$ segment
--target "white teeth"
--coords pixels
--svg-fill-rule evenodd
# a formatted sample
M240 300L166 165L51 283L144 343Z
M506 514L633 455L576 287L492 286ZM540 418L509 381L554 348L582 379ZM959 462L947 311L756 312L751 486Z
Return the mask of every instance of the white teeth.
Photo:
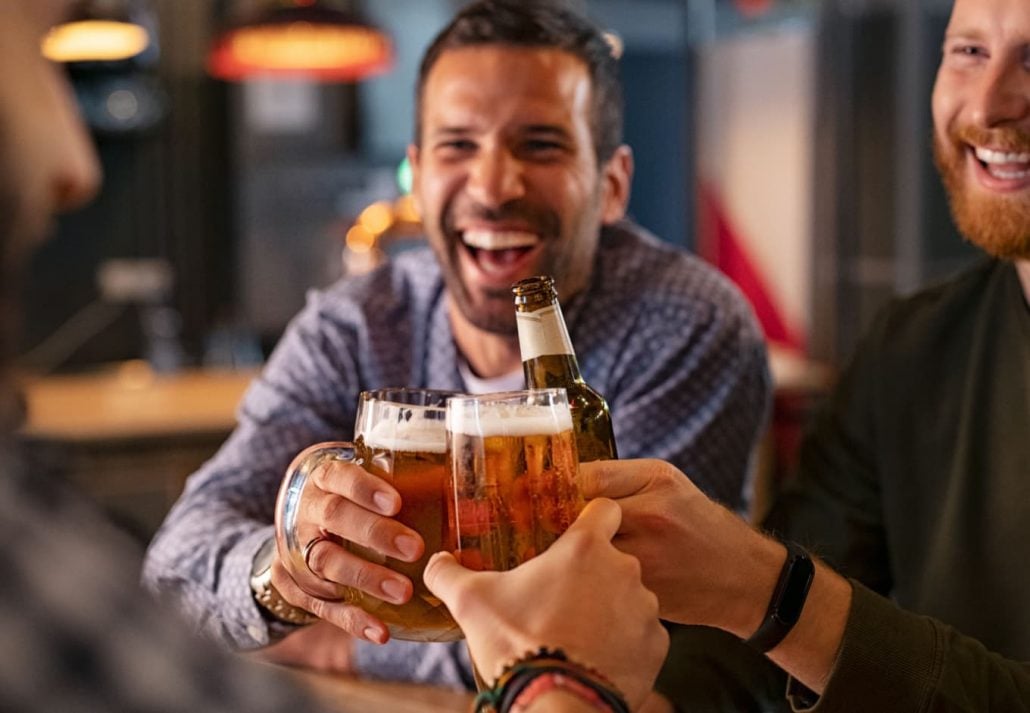
M988 172L995 177L1004 180L1021 180L1030 177L1030 171L1004 171L994 167L989 167Z
M471 247L487 250L500 250L534 246L539 242L539 238L536 234L520 231L466 230L463 235L463 241Z
M998 151L978 147L975 151L977 158L982 161L989 164L1025 164L1030 163L1030 153L1014 153Z

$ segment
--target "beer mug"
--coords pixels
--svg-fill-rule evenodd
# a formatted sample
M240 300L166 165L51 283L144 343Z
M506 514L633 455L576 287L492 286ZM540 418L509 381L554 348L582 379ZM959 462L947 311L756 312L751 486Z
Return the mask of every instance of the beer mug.
M417 641L450 641L460 639L463 635L445 607L423 584L422 574L430 555L439 551L455 551L457 543L449 517L452 492L446 449L445 404L452 392L418 389L382 389L361 393L357 413L354 443L330 443L311 450L287 476L281 489L276 520L294 568L306 569L304 545L296 530L297 510L302 492L311 472L329 459L352 462L393 485L401 495L402 506L395 519L419 533L425 542L425 552L417 562L409 563L387 557L357 544L334 536L335 541L365 559L385 566L408 577L414 588L412 598L404 605L394 605L354 588L339 586L341 598L380 618L388 627L393 638Z
M543 551L575 520L584 503L578 484L578 456L569 405L565 389L544 389L450 398L447 403L447 439L454 493L451 512L458 538L458 558L464 566L477 570L509 570Z

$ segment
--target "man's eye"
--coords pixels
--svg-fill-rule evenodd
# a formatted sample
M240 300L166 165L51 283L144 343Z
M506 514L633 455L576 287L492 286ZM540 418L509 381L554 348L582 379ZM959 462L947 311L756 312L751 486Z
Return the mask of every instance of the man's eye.
M983 47L972 45L957 45L950 48L949 53L960 57L967 57L974 58L986 56L986 52Z
M551 140L546 140L538 139L536 140L528 140L523 143L522 148L526 154L539 157L548 157L558 154L564 150L564 146L559 142Z
M439 142L436 147L438 151L452 154L457 153L468 153L476 150L476 144L472 141L464 139L454 139L451 140Z

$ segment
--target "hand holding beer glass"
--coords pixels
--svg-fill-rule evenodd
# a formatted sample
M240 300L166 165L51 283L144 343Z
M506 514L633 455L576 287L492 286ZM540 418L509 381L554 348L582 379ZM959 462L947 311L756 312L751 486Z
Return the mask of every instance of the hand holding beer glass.
M423 641L447 641L461 638L461 633L443 605L424 586L421 573L431 553L457 548L448 519L448 503L451 499L449 468L446 457L445 402L450 392L415 389L387 389L361 393L353 443L322 443L303 452L291 467L281 487L276 510L276 532L282 561L295 581L311 596L350 603L379 618L396 638ZM360 465L367 473L392 485L401 496L401 508L393 520L362 507L343 493L349 485L367 491L372 480L342 464ZM406 537L409 544L417 542L408 529L420 535L426 547L414 558L396 543ZM413 589L410 598L404 600L395 572L405 576ZM318 561L326 564L311 572L317 546Z
M291 466L281 486L276 509L276 533L280 556L288 573L308 596L354 605L384 622L394 638L422 641L452 641L463 636L443 604L425 586L421 575L430 556L437 551L456 552L461 562L471 569L509 570L544 550L575 520L584 503L577 484L578 464L572 420L565 389L549 389L471 396L419 389L364 391L359 402L354 443L322 443L305 450ZM400 511L391 519L373 506L375 487L388 482L401 497ZM418 552L403 552L398 542L417 533L426 547ZM404 592L398 592L398 574L404 577Z

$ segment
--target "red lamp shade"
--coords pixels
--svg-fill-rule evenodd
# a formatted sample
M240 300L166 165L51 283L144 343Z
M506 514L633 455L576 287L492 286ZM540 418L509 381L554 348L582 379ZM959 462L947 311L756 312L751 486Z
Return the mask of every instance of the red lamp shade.
M746 17L751 18L757 17L766 13L773 8L774 0L735 0L736 7L741 14Z
M208 57L208 71L214 77L229 81L238 81L254 77L301 77L326 81L357 81L386 71L392 66L393 52L389 38L379 30L348 13L322 4L315 0L296 0L294 5L278 5L252 20L230 27L216 38Z

